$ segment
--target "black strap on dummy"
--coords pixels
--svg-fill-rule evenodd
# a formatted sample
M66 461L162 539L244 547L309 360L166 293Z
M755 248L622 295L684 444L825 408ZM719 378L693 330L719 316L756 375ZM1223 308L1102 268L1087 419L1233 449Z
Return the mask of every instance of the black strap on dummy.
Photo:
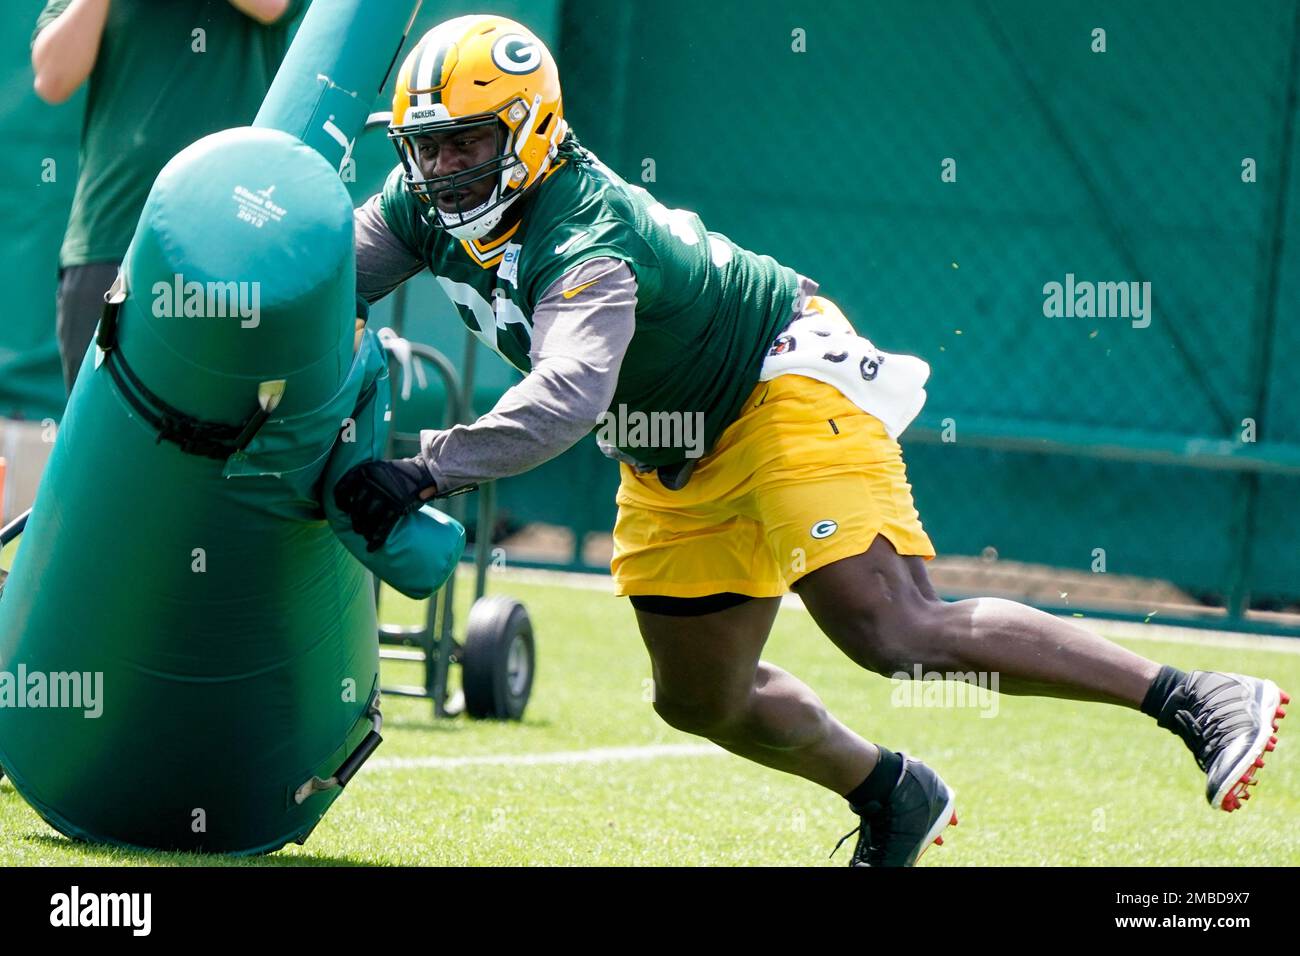
M117 341L119 312L127 293L116 284L105 296L105 302L96 342L105 355L104 363L119 392L137 414L157 432L157 443L167 441L176 445L185 453L223 461L246 447L271 414L260 405L242 426L202 421L168 404L146 386L127 364Z

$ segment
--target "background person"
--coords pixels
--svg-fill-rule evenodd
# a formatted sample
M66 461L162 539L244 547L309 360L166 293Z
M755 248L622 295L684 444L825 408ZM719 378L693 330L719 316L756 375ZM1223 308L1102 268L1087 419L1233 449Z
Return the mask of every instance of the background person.
M291 22L310 0L50 0L39 15L31 43L35 93L51 105L65 102L88 80L89 86L81 137L78 180L60 256L56 325L65 383L69 394L102 311L104 293L113 282L155 177L171 157L205 135L252 122L288 46Z

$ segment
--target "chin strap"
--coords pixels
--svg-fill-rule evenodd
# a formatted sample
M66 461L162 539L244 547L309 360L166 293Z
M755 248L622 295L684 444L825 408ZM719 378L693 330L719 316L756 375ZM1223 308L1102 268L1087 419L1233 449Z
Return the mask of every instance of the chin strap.
M466 224L448 225L441 210L435 208L435 215L439 221L439 225L449 234L458 240L467 241L481 238L489 233L501 223L506 212L519 198L519 193L507 199L485 214Z

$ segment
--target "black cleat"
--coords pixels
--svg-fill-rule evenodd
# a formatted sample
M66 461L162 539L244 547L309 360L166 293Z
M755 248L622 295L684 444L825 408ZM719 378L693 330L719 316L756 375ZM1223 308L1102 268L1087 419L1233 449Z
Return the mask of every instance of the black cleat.
M956 825L955 794L932 769L921 762L900 753L903 760L902 772L887 801L883 804L874 801L855 809L861 817L860 826L842 839L835 850L856 832L860 835L849 866L894 867L913 866L931 845L944 843L941 834L948 825Z
M1278 722L1286 713L1282 707L1290 698L1272 681L1228 673L1194 671L1170 694L1156 722L1182 738L1192 752L1200 769L1207 773L1207 800L1213 808L1231 812L1239 808L1250 795L1248 788L1256 784L1255 773L1264 766L1263 755L1276 747Z

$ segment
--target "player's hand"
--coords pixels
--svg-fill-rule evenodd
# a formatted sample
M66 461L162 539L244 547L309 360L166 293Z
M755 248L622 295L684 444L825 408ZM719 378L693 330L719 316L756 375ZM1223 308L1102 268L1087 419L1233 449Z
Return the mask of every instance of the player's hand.
M366 540L368 552L373 552L382 547L400 518L418 509L422 501L434 496L435 484L421 458L371 461L355 467L344 474L335 487L334 496L337 506L352 519L352 529Z
M359 350L366 324L365 319L357 318L356 322L354 340L354 354Z

